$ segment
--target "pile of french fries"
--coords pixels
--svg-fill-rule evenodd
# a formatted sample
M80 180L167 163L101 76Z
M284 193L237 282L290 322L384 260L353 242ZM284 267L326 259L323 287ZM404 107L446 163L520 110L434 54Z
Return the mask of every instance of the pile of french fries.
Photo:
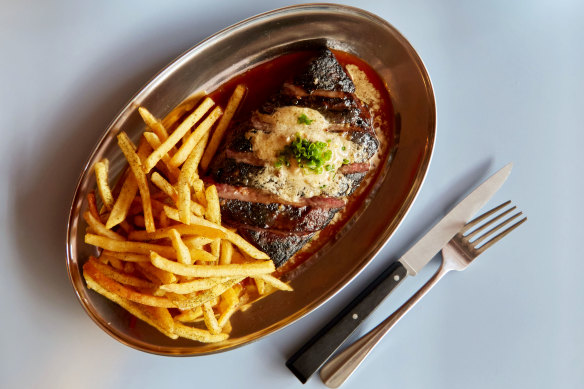
M178 106L162 120L156 119L144 106L138 109L147 127L136 147L123 131L118 136L118 143L130 166L112 191L109 182L109 161L105 159L94 164L99 200L92 191L88 197L88 211L83 214L87 225L85 242L101 249L100 257L90 257L83 267L83 273L87 286L123 307L136 317L148 323L170 338L182 337L206 343L225 341L231 331L230 317L238 310L246 308L254 300L275 290L291 290L290 286L271 275L276 269L267 255L221 224L220 203L215 185L206 186L199 177L199 171L206 170L224 134L246 91L245 86L237 85L224 111L211 98L198 95Z

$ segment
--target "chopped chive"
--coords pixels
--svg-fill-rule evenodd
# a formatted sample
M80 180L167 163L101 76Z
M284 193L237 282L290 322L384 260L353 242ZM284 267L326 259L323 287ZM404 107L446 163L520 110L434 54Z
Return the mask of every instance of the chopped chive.
M309 119L306 115L306 114L302 113L298 118L298 124L303 124L307 125L311 124L314 120Z

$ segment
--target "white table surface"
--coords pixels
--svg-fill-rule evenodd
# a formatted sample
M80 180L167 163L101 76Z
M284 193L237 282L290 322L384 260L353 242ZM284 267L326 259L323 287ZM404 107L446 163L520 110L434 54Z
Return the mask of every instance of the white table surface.
M511 199L529 216L528 223L490 250L464 273L451 274L397 325L344 388L581 388L584 384L584 261L581 248L583 237L583 174L584 4L580 1L348 1L388 20L408 38L426 64L435 89L438 114L438 134L433 158L426 180L410 213L383 251L358 279L323 307L285 329L262 340L227 353L197 358L174 358L151 355L128 348L108 336L90 320L75 297L65 270L65 228L75 183L88 154L112 118L128 99L165 64L209 35L244 18L289 4L283 1L22 1L3 1L0 10L0 168L1 259L0 274L0 386L4 388L230 388L301 388L300 384L284 365L286 359L376 274L401 253L465 191L511 160L516 164L511 177L489 205ZM367 320L360 333L380 322L437 268L437 259L417 278L408 280ZM304 387L324 388L316 375Z

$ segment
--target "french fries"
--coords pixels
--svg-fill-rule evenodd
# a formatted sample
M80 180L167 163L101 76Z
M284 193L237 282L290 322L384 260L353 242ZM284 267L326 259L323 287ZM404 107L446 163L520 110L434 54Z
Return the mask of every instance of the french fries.
M208 97L176 128L176 129L147 159L145 163L145 169L146 173L150 172L162 157L168 153L183 137L191 128L195 124L201 119L204 115L215 103Z
M217 150L227 128L239 105L243 98L246 91L246 87L240 84L236 88L229 100L224 114L215 130L201 161L201 168L202 172L206 171L211 161Z
M124 131L118 134L118 144L129 165L117 186L109 186L109 161L105 159L94 164L99 208L94 191L88 195L88 210L82 214L87 226L85 241L102 252L99 256L90 257L83 266L83 274L88 287L112 301L172 339L182 337L205 343L220 342L228 339L232 326L231 319L236 312L247 308L253 300L277 290L291 290L290 286L271 275L275 268L268 256L230 229L222 225L219 196L215 185L205 185L198 174L206 169L246 92L245 86L238 85L224 110L210 98L198 93L174 109L161 121L143 106L137 109L147 127L136 148Z
M138 184L138 186L142 200L142 204L146 228L146 231L154 232L156 228L155 228L152 210L152 206L149 188L146 176L140 159L134 148L133 144L125 132L121 132L118 136L118 143L121 149L129 163L132 172Z
M98 190L99 193L105 206L108 210L112 209L114 201L108 182L109 160L105 159L96 163L94 166L95 173Z

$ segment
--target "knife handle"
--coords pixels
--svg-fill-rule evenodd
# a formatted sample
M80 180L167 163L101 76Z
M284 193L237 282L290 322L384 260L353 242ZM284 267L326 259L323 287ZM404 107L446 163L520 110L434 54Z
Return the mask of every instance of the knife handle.
M361 323L408 274L401 262L395 262L386 269L340 312L293 355L287 360L286 365L302 383L306 382L310 376L318 370L338 349L349 337Z

